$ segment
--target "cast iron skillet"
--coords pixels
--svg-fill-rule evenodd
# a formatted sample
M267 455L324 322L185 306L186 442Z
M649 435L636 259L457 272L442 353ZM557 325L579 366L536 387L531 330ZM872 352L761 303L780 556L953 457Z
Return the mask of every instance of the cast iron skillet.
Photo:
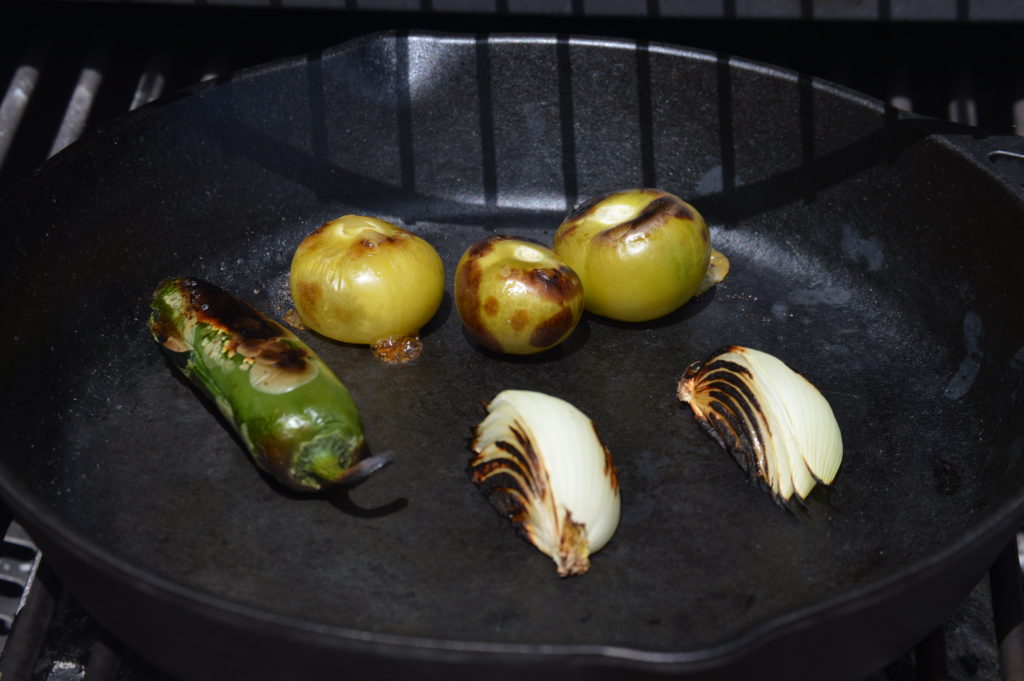
M858 678L910 647L965 596L1024 518L1024 429L1018 419L1022 372L1022 190L993 176L990 159L1012 159L1014 141L900 115L856 93L785 71L700 51L577 38L382 34L249 71L124 117L85 138L23 182L0 206L8 236L1 263L10 283L4 304L2 492L77 598L123 642L173 674L197 679L394 678L603 678L780 676ZM304 235L330 218L355 212L391 219L428 238L442 254L450 276L467 245L495 231L549 241L566 210L594 194L630 186L659 186L689 199L708 219L716 246L730 256L734 268L726 283L665 319L633 326L588 316L565 346L527 361L486 354L466 339L448 298L425 334L425 353L410 367L382 367L364 349L303 335L347 383L360 407L373 451L394 451L398 462L352 492L303 497L285 491L257 471L211 409L165 362L146 330L148 296L159 279L184 274L205 278L278 316L287 310L286 278L291 252ZM618 532L585 576L559 580L549 560L520 539L467 481L467 438L487 399L510 387L542 390L568 399L592 417L619 465L624 510ZM821 387L845 432L846 457L833 488L814 492L805 511L783 511L702 433L673 392L685 365L726 344L744 344L776 354Z

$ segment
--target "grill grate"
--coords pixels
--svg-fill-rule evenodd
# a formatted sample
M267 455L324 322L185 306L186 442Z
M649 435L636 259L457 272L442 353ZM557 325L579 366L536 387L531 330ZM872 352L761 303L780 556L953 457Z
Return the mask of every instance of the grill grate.
M355 36L383 29L580 33L680 43L782 65L847 85L883 99L899 108L1001 132L1024 131L1024 59L1016 48L1020 25L967 22L836 22L779 20L769 14L747 18L730 3L710 20L695 18L671 2L647 2L632 16L602 15L594 3L567 2L565 12L542 15L532 4L496 1L494 10L477 14L458 13L439 0L420 3L419 12L393 11L394 3L355 2L370 11L352 13L145 6L66 4L57 12L34 3L11 4L0 9L0 25L24 27L0 43L0 88L7 84L0 107L0 194L90 128L180 88L254 64L327 47ZM0 508L0 648L0 678L12 681L172 681L111 639L64 591L23 530ZM905 679L998 679L1009 681L1024 681L1024 637L1020 577L1024 556L1024 534L1017 536L1022 548L1010 545L953 617L917 647L866 681L901 681ZM879 2L879 12L888 7L890 19L895 3Z

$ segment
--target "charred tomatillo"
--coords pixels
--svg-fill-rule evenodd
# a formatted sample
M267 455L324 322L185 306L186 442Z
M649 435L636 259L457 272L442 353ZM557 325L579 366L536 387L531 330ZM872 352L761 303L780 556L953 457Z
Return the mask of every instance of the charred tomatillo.
M572 212L560 225L554 239L554 251L579 274L584 286L586 309L596 314L618 320L633 322L652 320L672 312L700 291L708 270L712 251L709 230L704 220L695 208L673 195L657 189L634 189L612 193L586 202Z
M456 308L466 329L480 345L497 352L524 355L537 353L561 343L572 333L582 315L584 302L582 285L578 276L549 248L532 242L503 236L493 236L474 243L461 257L456 270L454 287Z

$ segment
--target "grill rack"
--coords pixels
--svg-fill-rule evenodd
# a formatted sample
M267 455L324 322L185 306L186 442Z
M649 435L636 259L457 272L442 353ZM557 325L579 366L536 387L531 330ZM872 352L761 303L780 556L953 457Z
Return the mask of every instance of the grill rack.
M1024 12L1012 3L922 3L881 0L876 3L847 3L847 15L817 11L809 1L744 4L728 0L721 3L642 2L579 0L551 3L508 0L481 1L299 0L286 12L283 0L252 1L248 7L186 6L182 3L21 2L0 7L0 25L24 28L0 43L0 139L0 194L92 127L189 85L256 64L324 48L377 30L574 33L676 43L772 63L847 85L903 109L999 132L1024 134L1024 55L1013 59ZM63 588L23 529L0 507L0 679L15 681L171 681L103 631ZM1023 532L949 620L910 651L865 681L969 679L1024 681L1024 616L1021 604L1021 571L1024 561Z

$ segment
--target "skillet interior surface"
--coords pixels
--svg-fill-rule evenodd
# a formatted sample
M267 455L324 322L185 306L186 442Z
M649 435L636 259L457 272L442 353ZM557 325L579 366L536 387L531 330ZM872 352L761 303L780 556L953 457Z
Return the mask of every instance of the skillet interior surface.
M4 303L13 331L4 341L4 465L26 490L88 541L145 573L269 613L352 630L458 641L606 645L658 651L698 650L725 642L751 627L896 574L956 541L986 514L1017 498L1024 471L1021 425L1011 422L1022 378L1019 200L917 124L844 90L771 69L698 52L600 41L514 37L380 36L249 72L135 113L85 138L16 189L1 205L9 240L2 263L17 284ZM292 495L258 472L212 410L164 361L145 329L149 295L161 277L195 274L279 317L290 307L286 285L291 252L308 231L346 212L375 215L402 224L432 242L446 263L448 295L425 335L423 357L407 367L382 366L364 349L300 333L348 386L360 408L371 449L395 452L397 463L349 494ZM465 337L449 297L456 262L469 243L496 232L549 241L562 217L579 200L613 189L644 185L664 188L695 204L711 224L713 243L733 260L725 283L662 321L630 326L587 315L568 343L534 359L513 359L482 352ZM591 417L617 461L624 505L620 528L584 577L559 580L549 559L522 541L467 480L468 438L487 400L505 388L539 389L571 401ZM845 461L831 490L813 493L806 512L788 513L773 504L699 428L673 394L686 365L725 344L749 345L775 354L812 380L831 402L845 438Z

